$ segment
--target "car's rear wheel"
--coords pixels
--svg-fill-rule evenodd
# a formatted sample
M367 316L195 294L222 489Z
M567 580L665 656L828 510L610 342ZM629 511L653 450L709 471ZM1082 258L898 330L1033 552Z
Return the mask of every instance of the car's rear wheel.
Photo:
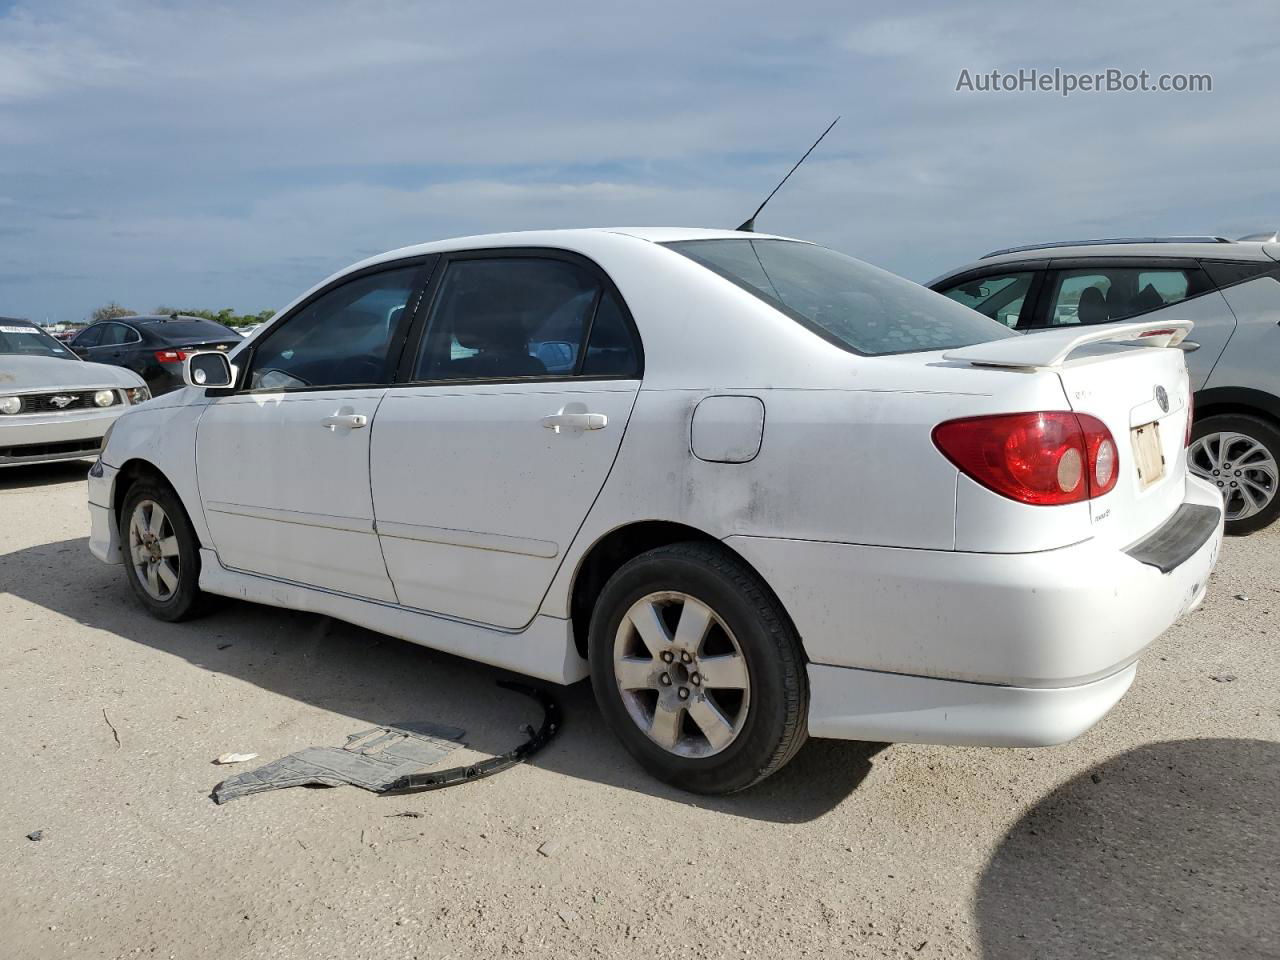
M1267 526L1280 514L1280 432L1267 420L1244 414L1221 414L1206 417L1194 424L1187 462L1193 473L1215 484L1223 495L1226 512L1225 531L1230 534L1248 534Z
M202 596L198 586L200 563L198 541L179 498L166 486L150 479L137 481L126 493L119 520L120 537L125 559L126 576L134 593L153 616L166 621L180 621L199 613Z
M632 755L656 778L699 793L728 793L752 785L782 767L806 740L808 693L800 642L784 610L760 577L732 553L718 544L686 543L654 549L627 562L606 584L594 609L588 642L595 695L607 722Z

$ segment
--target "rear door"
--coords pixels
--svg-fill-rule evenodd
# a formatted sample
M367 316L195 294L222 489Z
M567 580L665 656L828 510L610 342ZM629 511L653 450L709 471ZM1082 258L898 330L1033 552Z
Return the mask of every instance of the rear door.
M401 365L402 379L384 399L374 423L371 456L373 498L383 555L401 604L505 628L521 628L532 619L562 559L612 468L640 384L642 357L632 321L615 287L594 263L560 251L517 250L451 254L437 273L427 318Z
M199 484L207 522L221 563L231 568L382 601L396 601L377 540L369 478L370 426L387 389L428 265L420 262L387 267L346 279L306 302L277 324L250 351L242 390L212 402L197 425L196 447Z
M1053 261L1046 288L1045 307L1035 321L1037 326L1052 329L1070 326L1138 320L1157 321L1164 317L1195 322L1195 328L1187 343L1182 344L1194 391L1202 388L1233 331L1235 320L1225 301L1201 266L1195 260L1144 258L1122 259L1083 258Z

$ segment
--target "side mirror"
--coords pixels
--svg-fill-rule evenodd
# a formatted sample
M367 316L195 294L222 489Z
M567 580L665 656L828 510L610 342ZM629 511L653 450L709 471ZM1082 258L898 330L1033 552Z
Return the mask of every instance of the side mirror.
M234 374L232 366L225 354L217 351L206 351L189 354L186 358L183 367L183 378L186 385L198 387L227 387L234 383Z

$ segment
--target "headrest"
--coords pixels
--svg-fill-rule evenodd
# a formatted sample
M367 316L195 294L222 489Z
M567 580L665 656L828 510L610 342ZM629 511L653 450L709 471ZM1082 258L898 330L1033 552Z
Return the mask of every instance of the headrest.
M1108 311L1106 298L1099 288L1090 286L1081 293L1078 305L1078 317L1081 324L1092 324L1103 323L1108 320Z

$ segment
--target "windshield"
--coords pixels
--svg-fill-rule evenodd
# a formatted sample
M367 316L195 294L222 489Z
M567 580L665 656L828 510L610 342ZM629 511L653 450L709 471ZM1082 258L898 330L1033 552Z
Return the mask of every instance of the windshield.
M214 321L199 319L170 320L145 321L151 330L165 339L176 338L197 338L227 340L240 340L240 335L232 329Z
M672 242L668 246L745 289L834 344L863 355L876 355L949 349L1016 335L1000 324L908 280L823 247L795 241L754 239L718 239Z
M74 360L75 356L69 349L38 327L29 323L0 320L0 354L13 354L47 356Z

